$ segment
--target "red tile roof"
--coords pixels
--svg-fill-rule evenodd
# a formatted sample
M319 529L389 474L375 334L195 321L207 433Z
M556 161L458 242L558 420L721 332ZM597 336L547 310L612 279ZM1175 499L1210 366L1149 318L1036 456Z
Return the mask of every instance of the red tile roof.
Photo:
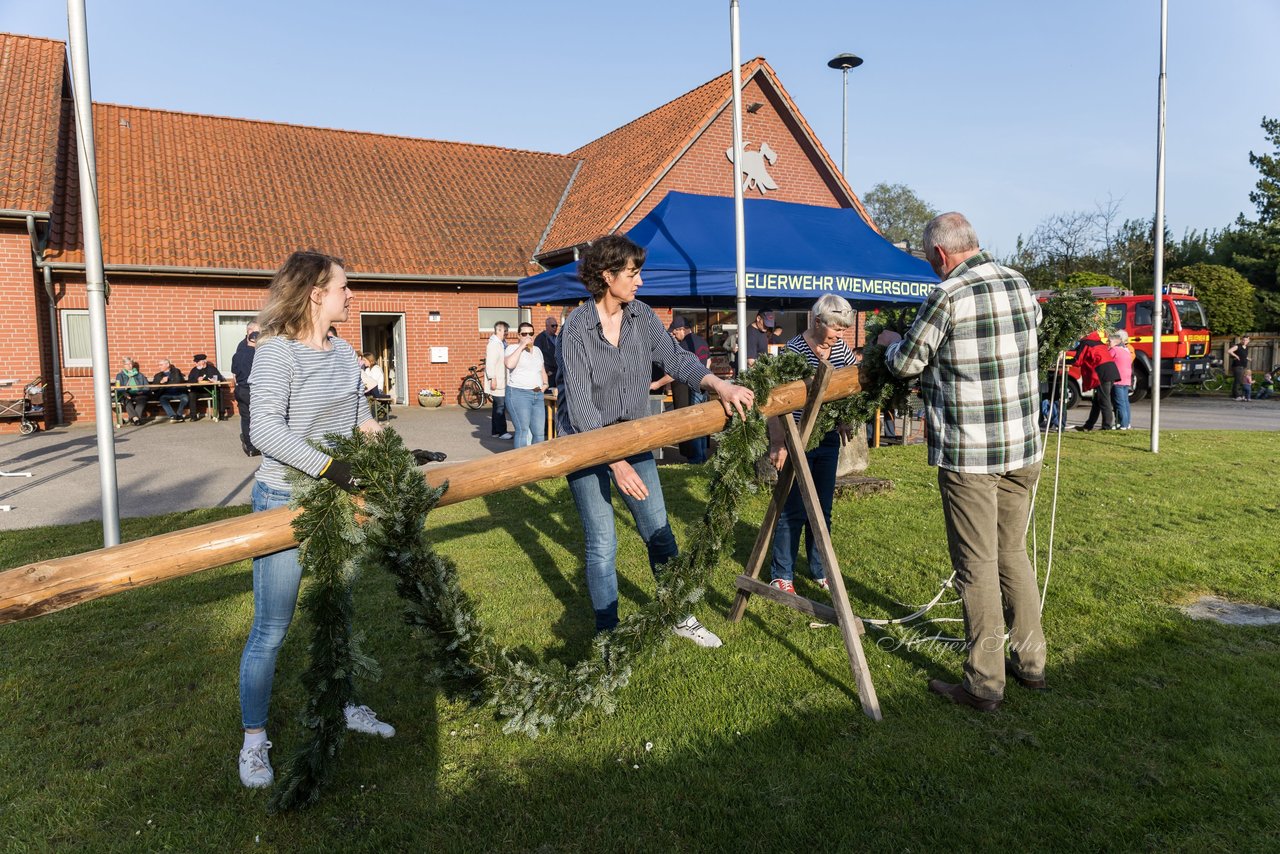
M573 152L569 156L582 159L583 165L540 251L545 253L577 244L618 228L630 212L651 192L662 176L732 100L732 76L729 71ZM773 86L846 192L853 206L867 219L866 211L843 179L818 139L780 83L771 66L760 56L741 65L743 84L758 75Z
M0 33L0 208L27 211L50 212L53 202L58 130L65 62L65 47L62 42Z
M293 249L311 247L342 256L352 271L433 276L521 277L575 167L575 158L509 149L170 112L96 103L94 113L104 260L108 264L271 270ZM75 153L65 160L63 218L55 219L50 258L81 263Z
M534 271L532 254L572 245L617 228L652 192L667 171L725 109L731 98L731 77L728 72L567 155L198 115L107 104L93 105L104 260L108 265L268 271L293 249L311 247L343 256L352 271L426 276L515 278ZM62 42L0 34L0 207L54 211L47 256L54 261L83 263L73 111L62 90L66 51ZM765 60L758 57L742 66L743 76L773 88L853 206L866 214Z

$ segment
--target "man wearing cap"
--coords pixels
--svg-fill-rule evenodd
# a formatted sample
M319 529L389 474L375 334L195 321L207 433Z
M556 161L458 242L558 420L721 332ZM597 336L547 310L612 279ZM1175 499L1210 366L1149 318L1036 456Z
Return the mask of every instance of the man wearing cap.
M746 342L747 365L752 365L759 356L768 353L771 339L770 329L773 325L774 321L773 313L762 310L756 313L753 323L747 329Z
M669 327L669 332L679 345L694 355L701 365L709 368L710 356L710 348L707 342L693 331L686 318L676 315ZM674 405L677 409L705 402L708 398L700 389L691 387L681 382L675 382L672 387L672 396ZM680 444L680 452L690 464L703 464L707 460L708 439L704 436Z
M224 378L215 365L209 362L206 354L202 353L193 354L194 365L187 377L187 383L214 383L223 382ZM191 401L192 418L197 417L196 403L199 395L193 390ZM211 394L204 396L208 399L213 400L215 396ZM221 413L217 412L216 416L220 417Z

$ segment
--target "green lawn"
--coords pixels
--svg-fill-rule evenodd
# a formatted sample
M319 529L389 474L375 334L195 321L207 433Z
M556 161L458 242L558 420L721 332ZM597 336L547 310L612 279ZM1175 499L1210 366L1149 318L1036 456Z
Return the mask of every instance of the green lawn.
M364 698L400 731L391 741L352 736L322 804L307 812L274 817L265 813L266 794L241 789L233 762L240 742L236 667L253 611L247 561L0 629L0 850L29 850L690 850L1273 850L1280 846L1280 628L1240 628L1190 621L1175 606L1206 592L1280 608L1275 546L1280 434L1164 433L1160 455L1147 454L1145 433L1066 436L1054 566L1045 613L1051 692L1041 695L1010 686L1004 709L989 717L947 704L924 690L929 676L958 676L960 653L934 644L866 644L885 720L874 724L860 712L838 631L757 599L740 625L724 623L735 573L755 534L742 522L699 615L727 644L711 652L677 640L635 673L613 716L590 715L536 741L503 735L489 710L446 700L430 683L388 577L365 576L357 594L359 624L385 673ZM579 524L562 481L439 509L430 522L440 549L456 557L489 625L503 641L572 662L589 649L590 611L581 575ZM931 597L949 570L934 473L915 446L874 451L872 473L894 480L893 492L836 503L836 544L857 613L894 616ZM305 632L295 630L280 661L270 727L277 769L297 742ZM93 548L99 531L88 525L0 534L0 568ZM662 475L679 536L706 496L699 470L673 466ZM653 584L635 533L624 531L619 560L624 611L650 596ZM242 512L235 508L127 522L124 536L134 538ZM1051 483L1046 479L1039 518L1042 567ZM761 518L763 495L745 518Z

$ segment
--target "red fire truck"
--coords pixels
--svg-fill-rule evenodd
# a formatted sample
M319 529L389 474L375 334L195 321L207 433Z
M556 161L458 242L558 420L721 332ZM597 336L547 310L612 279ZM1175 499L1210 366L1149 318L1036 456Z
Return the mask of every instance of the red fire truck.
M1176 384L1203 384L1213 363L1209 349L1210 337L1207 318L1202 305L1195 297L1193 286L1171 282L1164 287L1161 344L1161 396L1167 395ZM1130 397L1132 401L1142 400L1149 394L1154 340L1153 321L1154 299L1152 294L1136 295L1126 290L1111 288L1092 288L1108 329L1125 329L1135 353ZM1081 398L1079 369L1072 365L1069 370L1067 407L1074 406ZM1067 351L1068 364L1073 361L1075 351Z

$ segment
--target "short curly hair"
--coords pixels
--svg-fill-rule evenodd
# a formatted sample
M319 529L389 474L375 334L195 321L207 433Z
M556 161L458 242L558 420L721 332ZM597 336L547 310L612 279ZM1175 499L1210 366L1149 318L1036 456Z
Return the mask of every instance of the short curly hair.
M578 277L593 298L599 298L608 288L603 274L607 271L617 274L633 263L637 267L642 267L646 257L646 250L624 236L615 234L602 236L593 241L580 255L578 262Z

